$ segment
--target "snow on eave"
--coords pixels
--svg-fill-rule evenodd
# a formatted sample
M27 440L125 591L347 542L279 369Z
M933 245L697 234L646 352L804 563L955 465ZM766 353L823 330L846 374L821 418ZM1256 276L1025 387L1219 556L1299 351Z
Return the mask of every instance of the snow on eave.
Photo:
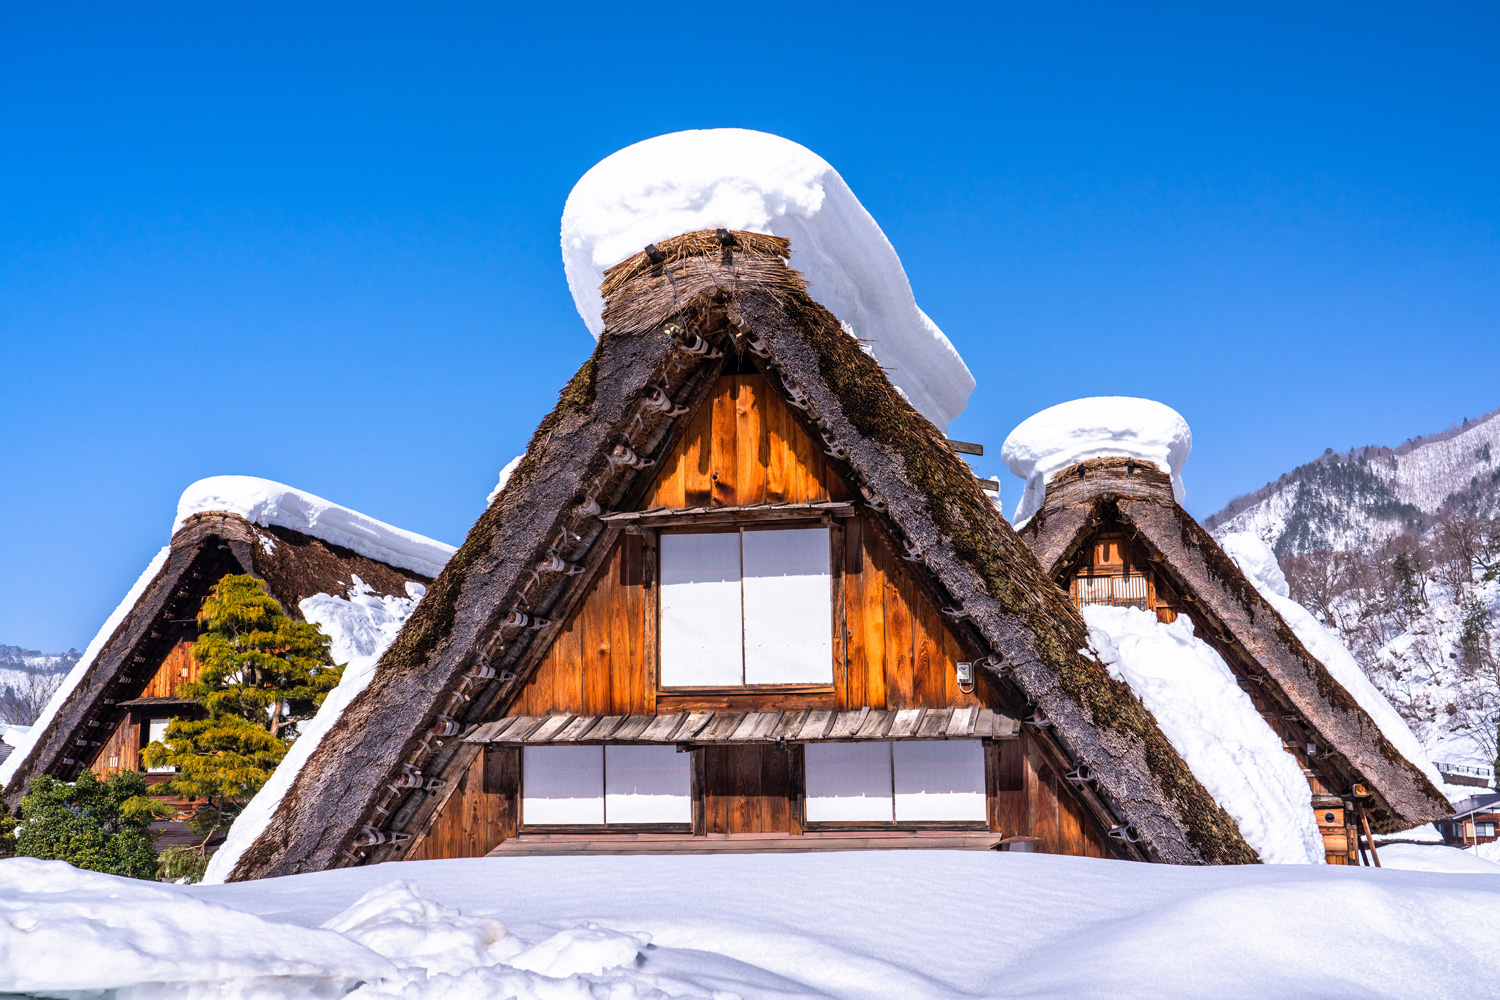
M155 556L86 648L84 654L68 673L28 732L17 742L15 751L8 756L0 767L0 790L7 787L23 764L31 755L37 742L44 736L64 704L70 697L90 671L100 653L165 565L170 554L170 547L164 547Z
M262 527L273 525L301 532L375 560L431 578L436 577L456 549L449 545L402 529L305 492L266 479L244 476L218 476L196 481L183 492L172 529L174 535L192 515L208 512L230 512Z

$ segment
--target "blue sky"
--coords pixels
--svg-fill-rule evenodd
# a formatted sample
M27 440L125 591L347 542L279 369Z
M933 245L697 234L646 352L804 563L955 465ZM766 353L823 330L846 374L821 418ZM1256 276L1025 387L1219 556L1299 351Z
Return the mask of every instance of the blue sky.
M1163 399L1188 417L1197 444L1186 470L1189 509L1200 517L1329 447L1396 442L1500 406L1500 80L1496 5L988 5L942 10L914 5L545 5L516 13L495 5L105 5L6 3L0 14L0 644L81 649L166 537L178 494L196 478L230 472L275 478L416 531L460 543L494 481L592 345L566 291L556 235L564 197L586 168L631 141L682 128L735 125L782 133L835 165L899 250L920 303L962 351L980 386L951 435L997 447L1021 418L1063 399L1117 392ZM1009 510L1020 482L1004 477Z

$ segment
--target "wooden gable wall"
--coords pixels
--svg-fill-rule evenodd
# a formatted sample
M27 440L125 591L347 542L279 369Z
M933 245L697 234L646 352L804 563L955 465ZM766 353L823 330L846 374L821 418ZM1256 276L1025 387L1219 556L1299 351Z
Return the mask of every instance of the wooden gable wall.
M819 690L658 691L654 672L655 556L653 534L621 534L528 681L502 715L653 715L695 710L943 708L973 706L1008 707L983 670L969 694L958 689L954 663L977 654L964 648L905 561L895 555L873 516L864 509L831 525L837 582L844 635L835 635L834 684ZM848 489L763 376L724 375L663 461L640 506L643 510L851 500ZM799 806L801 746L752 745L699 749L695 761L695 835L803 835ZM1056 768L1025 735L986 747L990 831L1040 851L1092 857L1113 857L1110 843L1077 802ZM414 860L483 856L520 834L520 751L515 747L490 746L477 751L404 857Z
M954 663L969 658L937 610L864 513L836 525L834 548L842 550L844 636L835 636L834 686L828 691L774 694L776 707L879 708L1002 706L993 692L986 698L983 678L970 694L957 689ZM649 537L623 534L590 584L589 590L509 710L510 715L583 714L655 714L659 711L736 706L757 699L752 691L712 697L657 691L651 660L654 556ZM666 459L642 509L844 500L848 490L761 375L724 376Z

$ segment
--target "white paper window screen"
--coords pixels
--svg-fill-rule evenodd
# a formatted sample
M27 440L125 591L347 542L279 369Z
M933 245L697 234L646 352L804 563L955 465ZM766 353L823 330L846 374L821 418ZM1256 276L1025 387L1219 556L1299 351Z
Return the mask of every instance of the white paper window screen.
M808 822L868 822L985 821L987 817L984 756L980 741L953 741L830 743L807 744L805 751L806 816Z
M171 722L169 718L149 719L148 742L158 742L164 740L166 731ZM173 773L177 769L172 766L161 766L163 767L148 768L146 773Z
M890 743L809 743L805 750L806 819L810 822L892 822L894 814Z
M609 746L605 748L605 822L609 824L628 823L661 823L688 824L692 822L690 755L669 746Z
M895 797L895 817L898 822L919 821L983 821L987 819L984 758L982 746L977 740L894 742L893 747Z
M522 823L534 825L598 825L604 822L604 781L603 746L577 746L573 747L523 747Z
M660 682L662 687L832 683L832 616L829 530L822 527L714 533L668 533L661 536Z
M737 532L693 534L662 534L660 546L661 573L660 680L662 686L722 686L743 684L740 542Z
M817 528L742 531L745 684L831 684L833 680L832 651L832 626L829 529Z

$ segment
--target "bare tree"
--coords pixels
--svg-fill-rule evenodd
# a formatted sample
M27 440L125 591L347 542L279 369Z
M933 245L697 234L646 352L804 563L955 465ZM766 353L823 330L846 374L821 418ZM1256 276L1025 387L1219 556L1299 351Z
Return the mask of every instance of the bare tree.
M0 690L0 721L18 725L30 725L35 722L60 685L64 675L60 673L33 672L22 675L19 681Z

